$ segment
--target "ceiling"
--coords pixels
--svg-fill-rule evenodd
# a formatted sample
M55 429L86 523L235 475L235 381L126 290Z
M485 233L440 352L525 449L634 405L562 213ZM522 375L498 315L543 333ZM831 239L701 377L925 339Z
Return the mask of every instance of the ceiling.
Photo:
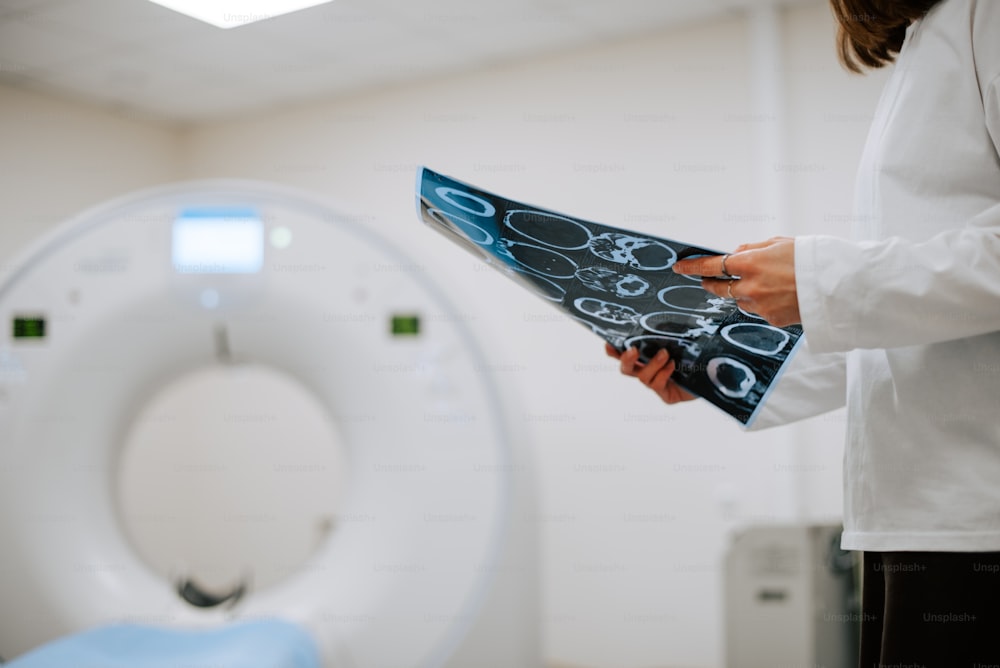
M202 122L261 112L271 108L346 94L354 91L489 66L704 20L765 0L342 0L229 30L221 30L144 0L0 0L0 83L70 96L139 117L182 123Z

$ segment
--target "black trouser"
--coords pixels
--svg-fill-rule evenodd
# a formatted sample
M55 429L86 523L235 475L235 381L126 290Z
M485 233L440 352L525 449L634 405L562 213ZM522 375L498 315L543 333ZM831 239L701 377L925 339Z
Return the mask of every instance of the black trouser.
M1000 552L979 553L907 552L865 552L864 556L863 601L860 668L1000 668Z

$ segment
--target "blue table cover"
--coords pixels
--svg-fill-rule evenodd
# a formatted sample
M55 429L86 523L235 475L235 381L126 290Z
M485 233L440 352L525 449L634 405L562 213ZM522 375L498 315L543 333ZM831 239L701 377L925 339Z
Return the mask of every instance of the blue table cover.
M174 668L181 666L191 668L321 668L321 660L314 642L304 628L277 619L232 624L209 630L188 630L131 625L121 625L98 628L58 639L29 652L3 666L7 668Z

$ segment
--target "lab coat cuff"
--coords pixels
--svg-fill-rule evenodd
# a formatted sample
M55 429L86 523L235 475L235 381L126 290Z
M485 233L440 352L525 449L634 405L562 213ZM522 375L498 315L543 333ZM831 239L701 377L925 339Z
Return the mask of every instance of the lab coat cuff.
M838 253L835 248L831 247L836 240L831 237L815 236L800 236L795 239L795 277L798 303L801 323L812 350L816 352L837 352L845 349L837 333L842 333L849 324L835 319L830 311L831 289L826 278L832 274Z

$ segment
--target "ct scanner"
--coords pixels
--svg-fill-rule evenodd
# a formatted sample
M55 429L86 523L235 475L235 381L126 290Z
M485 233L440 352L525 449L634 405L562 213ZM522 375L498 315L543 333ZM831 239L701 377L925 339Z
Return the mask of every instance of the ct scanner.
M329 667L433 666L540 666L539 625L531 469L509 399L492 372L488 358L446 296L417 265L374 233L312 196L261 182L207 181L168 186L131 195L86 212L43 238L11 265L0 286L0 525L0 656L9 660L67 634L124 623L193 630L225 628L242 621L282 619L306 630ZM249 369L279 377L324 410L343 466L344 490L332 528L301 568L256 588L250 574L230 596L214 598L189 581L193 594L142 556L126 526L119 474L137 418L164 386L198 373L239 374Z

